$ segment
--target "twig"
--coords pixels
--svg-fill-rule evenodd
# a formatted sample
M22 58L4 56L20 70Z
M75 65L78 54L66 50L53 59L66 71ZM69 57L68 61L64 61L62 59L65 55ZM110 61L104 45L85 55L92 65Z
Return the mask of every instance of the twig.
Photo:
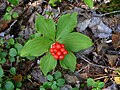
M93 12L93 16L100 17L104 16L115 13L119 13L120 11L120 10L116 11L113 11L108 13L102 14L94 14Z
M91 65L94 66L102 68L107 68L113 70L118 70L114 68L113 68L100 65L95 64L90 62L90 60L82 54L78 54L77 52L77 54L79 57L80 58Z
M5 34L8 34L12 27L17 21L16 19L10 26L6 31L5 29Z
M96 78L93 80L99 80L104 78L108 78L110 76L103 76L101 77Z

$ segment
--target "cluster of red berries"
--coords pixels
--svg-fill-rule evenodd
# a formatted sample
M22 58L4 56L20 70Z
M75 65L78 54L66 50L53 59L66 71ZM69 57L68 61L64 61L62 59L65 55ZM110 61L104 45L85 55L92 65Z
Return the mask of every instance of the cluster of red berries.
M67 52L69 51L65 50L65 48L64 44L61 44L57 42L55 43L54 43L50 49L51 54L53 55L56 60L59 60L57 59L62 60L63 60L65 55L69 53Z

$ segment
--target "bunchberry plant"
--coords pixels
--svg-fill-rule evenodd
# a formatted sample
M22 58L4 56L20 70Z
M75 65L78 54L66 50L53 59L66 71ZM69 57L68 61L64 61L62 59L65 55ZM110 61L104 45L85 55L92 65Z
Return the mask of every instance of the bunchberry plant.
M48 74L50 75L47 75L47 80L49 81L42 84L44 85L40 86L40 90L50 90L48 89L56 90L60 90L60 86L61 87L65 85L65 81L62 77L62 76L61 72L57 71L52 75Z
M10 7L9 5L6 9L6 12L3 17L4 20L12 20L12 17L14 19L20 16L18 14L17 12L13 12L12 9L11 5Z
M32 39L33 40L28 40L28 41L24 46L21 51L21 56L40 56L44 54L46 54L40 60L40 68L45 76L48 72L52 70L56 67L58 60L62 68L68 69L72 71L74 71L76 66L76 58L73 52L77 52L81 50L85 49L93 45L92 40L87 36L83 34L76 32L73 31L75 27L77 24L77 13L75 12L76 13L68 14L64 15L60 17L57 23L56 23L51 19L44 19L46 18L38 14L38 17L35 22L35 25L37 32L41 34L41 36L38 36Z
M90 87L91 85L92 89L93 90L102 90L103 86L104 88L105 83L104 82L100 82L99 80L95 82L94 79L90 78L88 78L87 81L87 86Z

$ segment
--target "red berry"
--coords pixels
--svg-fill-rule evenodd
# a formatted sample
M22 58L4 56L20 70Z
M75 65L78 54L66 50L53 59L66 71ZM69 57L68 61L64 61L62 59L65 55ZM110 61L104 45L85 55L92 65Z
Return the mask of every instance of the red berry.
M63 52L66 50L63 48L61 48L60 51Z
M52 46L53 50L54 49L56 48L54 43Z
M54 51L54 49L52 48L50 48L50 52L53 53Z
M59 56L55 54L54 57L56 60L59 59Z
M55 53L54 52L50 54L52 54L54 57Z
M64 55L68 54L68 51L65 50L63 53Z
M57 49L55 47L54 52L55 53L57 53Z
M59 42L54 43L57 44L59 44Z
M59 58L59 60L63 60L64 59L64 55L60 55Z
M57 55L59 56L63 53L61 51L57 51Z
M60 46L64 48L65 47L64 44L60 44L62 45Z
M55 46L57 50L61 49L61 45L60 44L56 44L56 46Z

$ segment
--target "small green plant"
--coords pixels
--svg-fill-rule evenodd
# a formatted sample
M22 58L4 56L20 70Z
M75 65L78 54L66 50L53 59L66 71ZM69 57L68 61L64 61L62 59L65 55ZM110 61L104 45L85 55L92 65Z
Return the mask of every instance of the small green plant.
M19 56L20 49L22 45L14 41L14 39L12 38L8 40L6 40L2 38L0 38L0 48L1 46L0 51L0 90L12 90L17 89L15 90L20 90L19 88L21 87L22 83L20 82L15 82L13 79L13 78L16 74L16 68L14 67L8 67L11 69L5 70L2 68L2 65L6 63L6 61L12 62L11 63L15 61L17 59L15 58L18 54ZM14 50L12 49L13 47L14 49Z
M83 0L85 4L86 4L91 8L92 8L94 3L93 0ZM49 0L49 5L50 3L53 7L56 6L56 2L61 2L63 0Z
M12 17L14 19L20 16L18 14L17 12L13 12L12 9L11 5L10 7L9 5L6 9L6 12L3 17L4 20L12 20Z
M91 8L92 8L94 3L93 0L83 0L85 3L86 4Z
M9 0L7 1L13 5L15 5L15 6L19 4L19 0Z
M103 86L104 88L105 83L104 82L100 82L99 80L95 82L94 79L90 78L88 78L87 81L87 86L90 87L91 85L92 89L93 90L102 90Z
M38 14L38 17L35 22L35 25L37 32L41 34L41 36L38 36L32 39L33 40L28 40L28 41L24 46L21 51L21 56L40 56L44 54L45 53L46 55L42 58L40 60L40 68L45 76L46 76L49 71L53 70L56 67L58 60L60 64L64 69L68 69L74 72L76 65L76 58L73 52L77 52L81 50L85 49L93 45L92 40L87 36L83 34L77 32L73 32L74 29L77 24L77 13L75 12L76 13L68 14L64 15L59 18L58 23L56 23L51 19L44 19L46 18ZM52 54L51 49L52 47L54 54L54 55ZM64 54L63 52L65 51L68 53ZM59 58L55 58L55 55L59 56L57 57ZM61 55L63 55L62 59L60 59ZM54 44L55 44L55 48L54 49ZM65 46L62 48L60 47ZM58 44L55 43L60 43ZM59 45L59 49L58 47ZM64 51L63 50L64 48Z
M49 74L48 76L47 74L47 80L49 81L42 84L44 85L40 86L40 90L45 90L49 89L56 90L60 90L60 86L61 87L65 85L65 81L62 77L62 76L61 72L57 71L53 74L53 76Z
M53 5L51 6L56 6L55 2L56 3L57 2L61 2L61 0L49 0L49 4Z
M15 82L12 80L13 79L7 76L5 76L5 73L1 65L0 67L0 90L14 90L16 87L16 90L21 90L19 89L22 85L22 83L20 82ZM11 75L15 76L16 74L16 69L13 67L11 67L11 69L9 71Z
M0 46L4 48L1 48L0 53L0 64L2 64L6 63L7 59L8 60L12 63L16 60L17 57L19 60L20 56L20 52L23 46L19 43L17 42L12 38L11 38L8 40L1 39L1 43Z

